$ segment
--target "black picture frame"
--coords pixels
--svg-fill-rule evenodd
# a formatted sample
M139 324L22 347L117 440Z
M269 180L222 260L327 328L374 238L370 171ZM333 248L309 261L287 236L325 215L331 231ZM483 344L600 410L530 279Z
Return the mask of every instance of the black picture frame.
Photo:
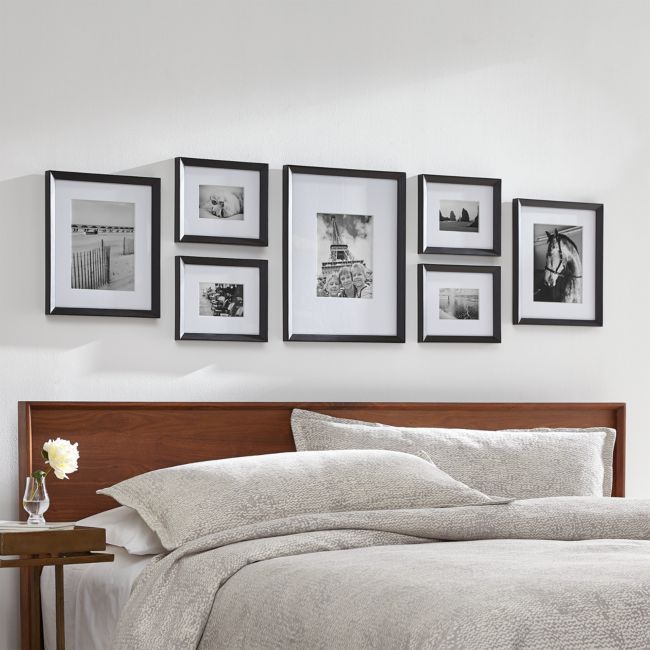
M457 265L418 264L418 342L423 343L440 342L463 343L501 343L501 268L497 266ZM426 306L425 283L425 275L430 272L451 273L470 273L492 275L492 300L493 306L492 317L492 336L472 336L426 335L425 330L425 312Z
M178 243L201 243L235 245L268 246L268 184L269 168L267 163L216 160L187 157L175 157L175 202L174 241ZM258 172L260 180L259 195L259 236L255 238L219 236L208 236L192 234L181 235L181 226L183 218L183 198L182 194L183 170L185 166L192 167L252 171Z
M123 317L160 318L160 203L161 183L160 178L47 170L45 174L45 309L46 315L69 315ZM146 186L151 189L151 280L150 309L84 308L75 307L57 306L54 302L51 289L52 273L52 225L55 218L54 195L56 181L68 181Z
M267 342L268 338L268 264L267 260L228 258L222 258L187 256L175 256L175 340L222 341ZM183 281L182 272L182 264L206 266L247 267L257 268L259 273L259 334L231 334L199 333L195 332L181 333L181 285Z
M603 273L604 245L603 241L604 205L600 203L576 202L515 198L512 203L513 223L513 324L518 325L584 326L603 327ZM595 275L594 282L595 286L594 307L595 317L591 319L537 318L521 317L520 312L519 292L520 288L519 265L521 251L520 242L520 209L526 207L579 210L595 212Z
M483 256L493 256L497 257L501 255L501 192L502 184L501 179L491 178L420 174L418 178L418 253L424 254L464 255ZM493 230L493 235L491 248L473 248L469 247L463 248L427 245L424 234L426 217L425 210L425 187L429 183L488 186L492 188Z
M283 170L283 341L324 342L354 342L405 343L405 267L406 215L406 174L402 172L368 170L296 165L284 165ZM333 334L329 335L294 332L290 331L290 310L289 279L291 251L290 246L291 210L291 174L303 174L321 176L346 177L391 180L396 182L396 204L395 208L396 226L396 293L395 316L396 322L395 335L363 335Z

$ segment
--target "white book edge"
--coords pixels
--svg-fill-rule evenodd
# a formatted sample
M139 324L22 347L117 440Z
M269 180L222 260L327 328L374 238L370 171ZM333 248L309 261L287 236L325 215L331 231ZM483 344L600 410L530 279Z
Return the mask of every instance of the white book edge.
M28 524L27 522L9 521L0 520L0 532L18 532L41 531L64 529L71 529L75 527L76 523L74 522L57 522L41 524Z

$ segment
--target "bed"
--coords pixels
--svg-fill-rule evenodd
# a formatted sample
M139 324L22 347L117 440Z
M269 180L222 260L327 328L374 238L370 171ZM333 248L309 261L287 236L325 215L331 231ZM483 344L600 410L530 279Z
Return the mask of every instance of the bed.
M548 427L612 427L618 432L614 449L612 496L624 496L625 430L625 406L621 404L591 404L363 403L100 403L21 402L19 406L20 476L28 475L38 463L41 444L55 434L78 442L81 453L80 469L70 482L49 482L51 502L49 520L76 520L112 508L117 504L109 497L96 494L96 490L154 469L205 460L295 451L289 423L291 410L301 408L342 417L405 426L434 426L489 429ZM352 567L369 562L386 567L386 576L390 575L392 547L375 546L361 559L358 549L348 548L335 554L307 553L292 567L285 566L287 559L275 558L246 567L236 580L229 580L227 589L219 590L219 598L233 615L228 618L233 621L246 614L235 610L252 583L266 586L256 591L254 607L268 608L263 594L271 595L291 571L304 571L309 577L328 575L327 562L334 557ZM507 558L513 551L504 540L491 547L489 540L476 540L471 550L479 561L487 553ZM24 577L21 581L21 623L23 648L29 645L29 583ZM413 567L430 560L417 556L424 546L411 551ZM599 540L583 550L588 555L604 544ZM218 635L213 620L206 632ZM268 575L260 570L263 564L274 569ZM257 641L251 638L245 642L254 647ZM226 634L227 627L222 620L220 627ZM299 599L305 595L297 592L294 596ZM604 553L617 549L599 549ZM390 590L389 582L383 588Z

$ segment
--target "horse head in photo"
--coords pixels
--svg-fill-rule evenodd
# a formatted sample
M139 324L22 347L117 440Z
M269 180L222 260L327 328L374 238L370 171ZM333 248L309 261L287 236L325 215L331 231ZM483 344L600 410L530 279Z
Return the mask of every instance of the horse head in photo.
M582 263L579 251L573 240L566 235L559 233L557 227L552 234L546 231L548 242L544 273L544 284L548 287L555 289L559 302L582 303Z

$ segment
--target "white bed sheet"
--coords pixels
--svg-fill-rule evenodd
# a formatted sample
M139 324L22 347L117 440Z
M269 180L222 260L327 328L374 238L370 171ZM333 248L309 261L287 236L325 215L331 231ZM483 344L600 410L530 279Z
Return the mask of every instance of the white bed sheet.
M66 648L70 650L104 650L108 648L120 614L130 594L131 589L137 577L154 556L131 555L124 548L107 545L106 551L115 555L114 562L85 565L69 565L64 568L64 581ZM55 590L54 567L44 567L41 579L44 650L56 650Z

